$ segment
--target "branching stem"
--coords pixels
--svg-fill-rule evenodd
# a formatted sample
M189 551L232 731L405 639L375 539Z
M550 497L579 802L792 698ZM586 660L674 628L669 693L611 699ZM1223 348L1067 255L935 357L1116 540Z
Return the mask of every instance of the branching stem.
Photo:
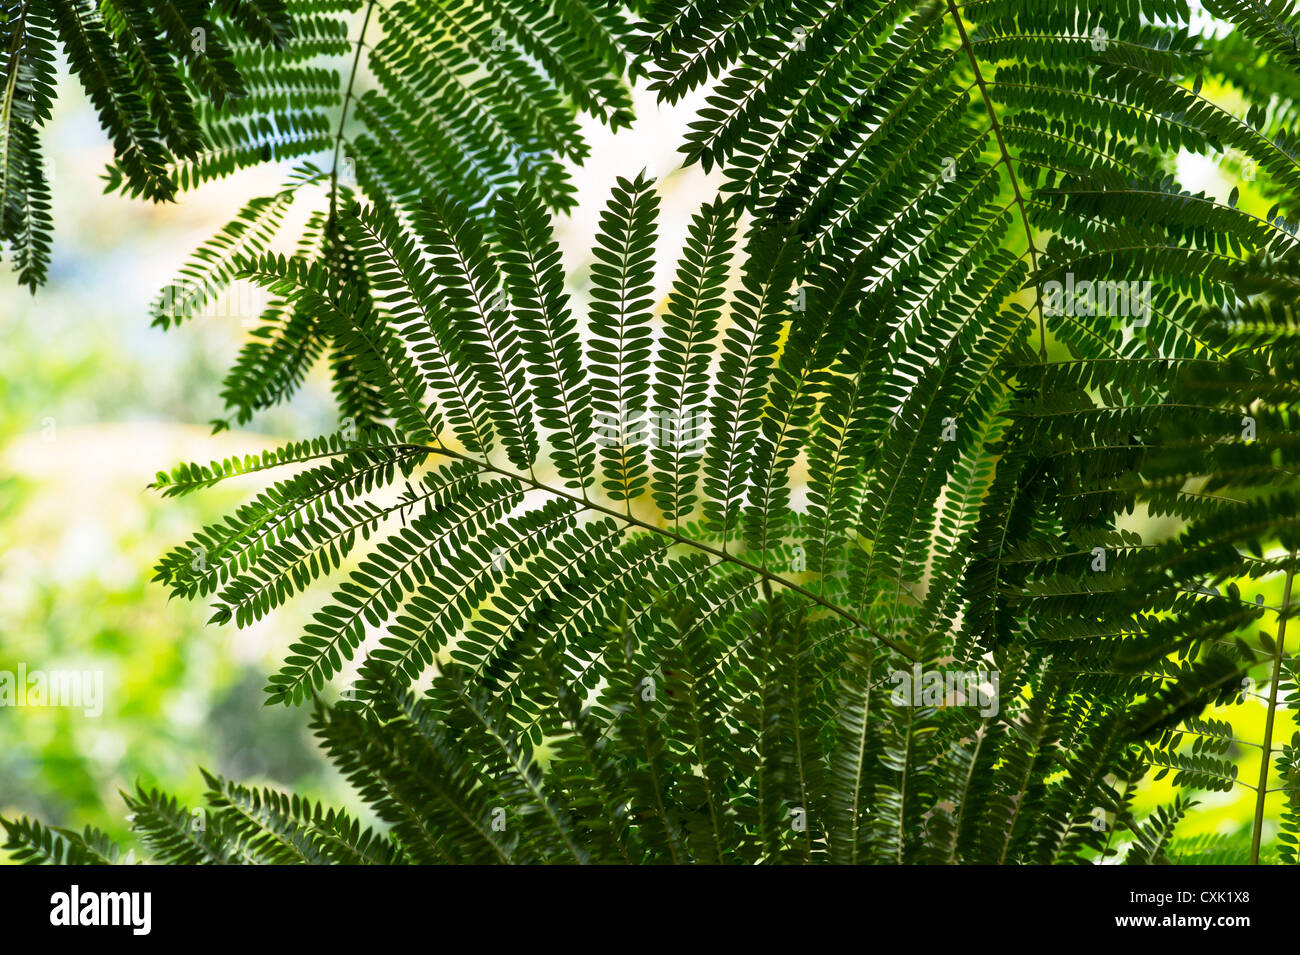
M1006 168L1025 233L1035 281L1035 296L1038 315L1040 338L1040 358L1045 362L1047 357L1045 324L1041 288L1037 283L1038 269L1038 252L1028 218L1026 205L1012 159L1009 152L997 114L957 4L952 0L947 0L947 5L959 34L961 42L975 76L975 84L979 88L999 150L1001 162Z
M338 184L338 169L344 130L351 102L354 97L354 87L358 72L362 49L366 47L365 36L377 0L369 0L366 9L343 100L341 114L336 133L330 175L330 203L329 220L332 225L336 220Z
M1252 865L1258 864L1266 798L1269 766L1272 755L1272 742L1277 704L1278 691L1284 655L1288 608L1290 604L1295 568L1295 551L1291 552L1279 616L1278 633L1276 641L1264 736L1260 761L1260 770L1251 840L1250 861Z
M705 552L723 561L743 567L768 581L793 591L841 617L865 631L875 639L913 661L918 660L918 653L915 649L880 632L860 618L787 578L771 573L759 565L733 554L641 520L630 514L600 505L582 497L540 482L531 476L518 473L444 447L421 445L404 445L406 447L470 463L483 469L521 482L539 491L571 501L584 509L603 514L671 540L675 543Z

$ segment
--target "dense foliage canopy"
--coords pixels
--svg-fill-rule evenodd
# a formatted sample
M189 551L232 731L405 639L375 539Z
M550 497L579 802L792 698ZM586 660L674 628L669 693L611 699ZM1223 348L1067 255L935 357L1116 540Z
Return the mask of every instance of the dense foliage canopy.
M141 3L5 2L4 230L24 282L39 283L48 251L48 199L38 166L57 36L115 142L110 185L155 200L251 164L298 158L281 191L252 199L159 297L154 321L173 327L234 279L256 282L273 297L226 382L227 426L286 399L318 361L330 365L341 429L247 458L181 465L155 482L170 497L264 470L275 483L162 558L156 576L173 594L213 601L215 621L248 627L323 577L336 588L267 685L271 701L313 705L320 742L384 825L212 776L206 808L141 789L128 800L143 844L162 862L1038 862L1260 858L1267 793L1281 791L1281 827L1263 855L1294 863L1300 828L1300 740L1281 733L1300 675L1286 640L1300 527L1296 216L1300 213L1299 16L1279 0L1103 0L1080 9L1047 0L647 0L442 0ZM586 156L579 115L619 127L632 121L629 82L644 82L664 103L707 91L682 153L725 181L691 223L670 289L655 285L656 184L630 168L603 208L581 297L564 273L551 217L572 207L571 168ZM1259 794L1251 845L1174 841L1196 792L1239 786ZM105 838L6 821L10 850L31 861L114 861ZM1244 682L1268 701L1266 737L1244 741L1205 708L1242 698ZM1179 185L1180 155L1227 162L1243 185L1224 200ZM1182 792L1149 816L1133 812L1134 792L1151 773L1173 775ZM276 249L291 206L314 202L291 254ZM1259 778L1239 781L1229 751L1258 746ZM1166 534L1139 534L1133 515L1163 518ZM960 673L932 695L898 688ZM1243 596L1247 584L1279 594L1276 606ZM1261 216L1242 207L1245 192L1273 207ZM192 25L206 30L207 52L191 51ZM356 670L337 703L327 686Z

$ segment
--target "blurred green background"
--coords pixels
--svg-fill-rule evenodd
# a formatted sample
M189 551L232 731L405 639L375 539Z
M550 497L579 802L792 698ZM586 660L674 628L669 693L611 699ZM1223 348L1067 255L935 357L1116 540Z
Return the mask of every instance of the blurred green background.
M320 760L307 730L308 710L264 707L262 688L306 609L301 603L246 631L206 626L206 605L174 601L150 578L158 557L247 495L256 485L237 486L169 502L145 488L155 473L180 461L242 453L335 427L328 389L314 380L294 403L258 421L263 433L211 434L207 422L220 415L219 385L245 331L237 320L204 316L167 335L149 325L148 305L190 251L263 184L278 180L270 170L226 181L167 207L103 195L99 178L111 153L79 88L64 81L46 141L54 163L56 242L51 282L34 297L5 274L0 299L0 670L102 670L106 705L100 718L87 717L80 709L0 707L0 814L32 814L58 826L94 823L119 838L127 832L119 789L160 785L193 802L203 789L198 765L229 776L288 787L351 803L346 790Z

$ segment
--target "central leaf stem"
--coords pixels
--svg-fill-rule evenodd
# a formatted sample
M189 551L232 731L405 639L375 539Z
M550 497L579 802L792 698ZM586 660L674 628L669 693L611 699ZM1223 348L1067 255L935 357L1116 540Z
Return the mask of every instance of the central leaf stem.
M959 10L954 0L945 0L959 34L962 45L974 74L975 81L985 105L991 129L995 136L1000 154L1000 160L1007 170L1026 237L1032 268L1034 273L1036 306L1038 314L1040 337L1040 358L1046 362L1046 336L1041 289L1038 284L1038 252L1028 219L1026 205L1015 168L1004 138L1003 131Z
M332 225L336 219L338 183L338 168L345 125L349 110L349 106L354 96L354 88L367 29L377 0L371 0L367 5L342 104L342 110L336 133L330 176L330 205L329 220Z
M795 592L848 621L885 645L914 661L918 660L918 651L880 632L860 618L794 582L768 571L759 565L719 549L641 520L629 514L594 503L581 497L542 483L530 476L517 473L488 462L447 448L410 444L403 447L467 462L483 469L528 485L539 491L571 501L584 509L603 514L671 540L678 544L705 552L725 562L744 567L764 579Z
M1284 655L1288 608L1290 604L1295 567L1295 552L1293 551L1289 560L1286 580L1279 615L1278 633L1274 651L1272 675L1260 765L1260 769L1251 843L1250 864L1258 864L1270 761L1272 757L1272 743L1279 685Z

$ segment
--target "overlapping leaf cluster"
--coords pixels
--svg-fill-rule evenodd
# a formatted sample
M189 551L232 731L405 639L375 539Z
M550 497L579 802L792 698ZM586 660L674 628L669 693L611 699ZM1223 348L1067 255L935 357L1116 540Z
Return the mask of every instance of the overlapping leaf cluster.
M344 285L358 280L339 230L339 213L359 192L390 209L411 213L431 191L479 210L504 188L527 186L553 209L569 209L574 195L568 163L582 162L589 151L578 122L583 112L619 129L632 120L624 39L632 28L625 11L591 0L468 2L464 0L402 0L398 2L289 0L296 34L285 52L240 48L240 63L259 84L255 92L216 118L213 146L179 171L185 183L198 184L261 161L304 157L278 193L251 198L230 222L199 248L153 305L154 322L165 328L200 315L237 313L253 330L222 390L230 415L215 424L242 423L293 394L315 363L328 359L342 411L359 425L378 422L386 410L367 389L345 349L310 314L295 310L278 294L251 306L238 281L239 264L276 248L295 204L307 207L308 227L292 241L300 258L318 263ZM325 166L310 156L328 153Z
M0 239L10 245L18 278L34 291L47 275L51 252L51 185L56 173L41 144L41 131L49 121L56 96L57 57L60 51L89 98L113 144L116 167L112 178L133 194L157 201L171 200L189 182L180 170L200 159L222 132L212 117L251 95L247 58L280 58L291 41L292 26L284 0L172 0L162 3L120 0L92 3L87 0L7 0L0 8L0 81L4 86L0 110Z

